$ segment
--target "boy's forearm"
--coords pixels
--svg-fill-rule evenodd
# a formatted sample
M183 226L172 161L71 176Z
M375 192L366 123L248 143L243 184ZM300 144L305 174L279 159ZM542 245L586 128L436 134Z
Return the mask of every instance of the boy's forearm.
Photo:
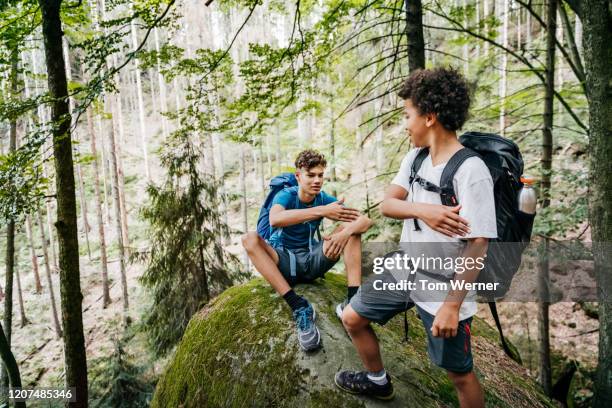
M461 256L465 259L473 259L480 258L485 256L488 248L488 239L484 238L475 238L477 239L469 240L467 246ZM459 310L468 291L466 290L452 290L451 288L444 302L444 306L455 308ZM469 283L475 282L481 270L481 269L476 266L478 263L472 261L473 267L465 270L462 274L457 274L454 279L463 281Z
M423 207L422 203L411 202L395 198L386 198L381 205L381 211L383 215L390 218L399 219L421 218Z
M324 217L324 212L321 205L313 208L303 209L282 210L274 214L270 214L270 225L273 227L285 227L294 225L309 221L316 220Z
M373 222L365 215L360 215L356 220L349 223L345 225L344 229L352 235L360 234L364 233L372 226Z

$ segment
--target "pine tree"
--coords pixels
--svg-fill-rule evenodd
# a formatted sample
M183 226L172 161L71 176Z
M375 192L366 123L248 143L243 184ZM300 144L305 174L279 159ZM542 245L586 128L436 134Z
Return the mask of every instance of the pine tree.
M162 185L149 184L147 191L149 204L142 210L142 217L149 223L150 250L137 255L148 263L140 282L151 292L152 301L144 316L144 326L148 332L152 348L162 355L172 348L181 337L191 317L214 296L244 276L236 271L237 260L220 246L216 237L228 227L222 224L218 208L212 204L217 193L215 184L208 179L203 179L199 169L202 153L191 138L190 132L179 130L171 134L162 149L161 164L167 171L167 178Z

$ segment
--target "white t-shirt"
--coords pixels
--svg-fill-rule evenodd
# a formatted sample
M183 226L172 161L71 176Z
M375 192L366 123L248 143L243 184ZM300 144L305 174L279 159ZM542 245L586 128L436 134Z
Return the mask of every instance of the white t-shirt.
M488 169L480 157L470 157L464 161L455 174L453 181L454 190L461 208L459 215L468 221L471 232L462 238L453 238L438 232L429 227L423 220L417 220L421 231L415 231L413 218L404 220L400 242L440 242L457 244L457 252L456 256L460 256L467 244L466 239L479 237L488 238L496 238L497 234L493 184L492 178ZM420 149L416 148L410 151L402 161L400 168L392 183L400 186L409 192L406 201L436 204L441 204L441 199L438 193L427 191L417 183L410 186L410 177L412 164ZM447 163L443 163L433 166L431 155L427 155L418 172L420 177L439 186L441 175ZM425 298L431 300L431 296L415 289L411 294L411 299L420 307L429 313L435 315L443 302L439 301L424 301ZM463 320L476 314L475 291L470 291L465 298L460 310L459 319ZM429 276L422 278L431 280ZM419 273L415 279L419 279Z

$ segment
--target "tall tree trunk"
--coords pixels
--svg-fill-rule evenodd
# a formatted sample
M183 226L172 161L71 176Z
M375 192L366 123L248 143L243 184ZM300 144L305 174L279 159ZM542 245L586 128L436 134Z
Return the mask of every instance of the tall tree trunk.
M467 41L465 41L462 47L463 67L464 75L467 77L469 73L469 46ZM469 27L469 19L467 9L467 0L463 0L462 3L463 23L465 27Z
M505 136L506 122L506 108L505 110L507 91L507 80L508 58L508 54L504 51L502 54L502 64L500 81L499 86L500 103L499 126L500 135ZM502 43L505 48L508 48L509 40L509 0L504 0L503 7Z
M532 42L532 30L531 17L531 13L527 11L526 16L526 24L525 22L526 28L526 45L525 49L530 50Z
M57 259L58 259L55 242L55 232L53 226L53 222L52 218L53 208L52 200L48 199L45 203L47 216L46 220L47 228L49 232L49 246L51 249L50 253L51 257L51 266L53 271L57 272ZM36 54L37 49L32 47L30 54L33 72L35 76L34 79L34 87L35 89L39 88L38 80L36 78L36 74L43 74L43 70L39 68L39 58ZM44 105L40 103L37 108L37 113L40 123L45 124L48 122L49 118ZM43 161L42 168L42 174L44 178L50 178L49 170ZM52 149L52 142L49 140L48 148ZM51 195L52 191L49 191L49 195ZM47 245L46 241L42 245ZM45 144L45 150L47 147L45 142Z
M246 192L246 170L245 149L244 144L240 144L240 180L241 202L242 226L243 233L248 233L248 218ZM243 260L246 270L250 270L248 254L244 250Z
M483 25L483 30L485 34L486 37L488 37L488 27L489 29L488 19L490 15L489 5L489 1L495 2L494 1L496 0L483 0L483 17L485 21ZM489 46L490 48L489 42L485 41L484 44L484 53L485 57L488 57L489 53Z
M76 401L67 404L72 407L88 407L87 367L82 315L82 296L80 285L78 239L74 171L70 130L70 117L65 66L62 49L62 32L60 12L61 0L39 0L42 17L42 29L44 40L49 93L52 100L52 109L54 158L56 174L57 216L56 228L58 232L59 248L60 287L63 325L64 329L64 347L66 374L66 386L76 388Z
M334 98L330 96L328 109L329 127L329 143L330 155L329 160L330 176L330 180L333 184L333 187L331 191L332 194L335 198L337 195L336 183L337 181L336 156L336 142L334 109L333 108L335 103ZM332 90L332 81L328 78L327 86Z
M225 226L229 225L228 217L227 200L225 177L225 171L223 150L222 141L219 134L215 132L213 134L213 138L219 165L216 167L217 171L217 177L219 180L219 199L220 199L222 219ZM222 235L224 235L224 244L229 245L230 241L230 237L228 231Z
M589 90L589 172L590 178L589 201L589 218L592 228L592 238L595 249L595 272L598 284L599 302L599 351L593 407L607 407L612 399L612 301L612 265L609 258L612 235L612 167L612 81L612 63L612 11L607 0L583 0L581 9L577 10L583 25L584 53L587 89Z
M96 133L94 128L91 108L88 108L86 113L88 130L90 135L91 150L93 158L92 164L94 175L95 207L98 226L98 233L100 249L100 257L102 276L103 296L103 308L106 308L111 302L109 291L108 272L107 260L106 243L102 210L101 201L102 200L100 188L100 183L96 139Z
M39 295L42 291L42 287L40 281L39 271L34 242L32 232L31 222L31 218L29 214L26 217L26 233L30 254L32 264L32 268L34 276L35 286L35 292ZM24 93L27 100L31 97L29 81L27 76L24 72ZM22 66L25 66L27 56L24 52L21 56L22 62ZM28 119L28 128L32 128L33 124L31 119ZM39 121L42 121L42 118L39 118Z
M0 356L6 369L8 373L9 380L11 387L16 388L21 388L22 386L21 379L18 366L15 358L12 352L8 341L3 329L0 324ZM24 402L15 402L15 408L26 408L26 403Z
M129 247L129 240L127 214L127 205L125 197L125 187L122 154L122 144L125 143L123 123L123 113L121 95L119 94L114 99L112 115L113 119L113 124L115 139L114 153L117 166L118 178L118 185L120 201L120 209L123 246L127 254ZM118 66L117 56L116 53L113 57L114 61L114 66Z
M422 7L421 0L415 0L413 1L405 0L406 24L406 32L408 47L408 56L409 72L414 72L415 70L425 68L425 51L422 18Z
M280 126L278 123L275 127L276 133L275 131L276 141L275 158L277 169L277 173L280 173L282 168L282 164L281 145L281 131Z
M53 289L51 270L47 248L44 244L43 246L42 244L43 258L45 269L45 273L49 290L49 296L51 304L51 310L52 314L51 319L53 322L54 327L58 339L62 337L63 335L58 315L55 297L54 288ZM39 209L37 212L37 220L42 242L46 241L44 225L42 219L41 213Z
M137 99L138 107L139 131L141 138L143 157L143 164L147 181L151 181L148 158L148 146L145 122L145 117L141 76L141 71L139 65L139 59L135 57L134 62L136 81ZM137 35L136 24L132 19L131 24L132 50L135 51L138 46L138 39Z
M3 319L6 332L6 338L9 348L11 344L12 330L13 296L13 284L15 261L15 221L11 219L7 224L6 235L7 233L6 244L6 259L4 310L4 314ZM11 98L16 100L19 92L18 73L18 68L19 54L17 49L12 49L10 56L11 60L10 83L10 90ZM9 154L14 153L16 149L17 137L17 118L10 119L9 140ZM0 381L4 386L8 386L9 380L8 373L3 366Z
M110 199L111 194L110 189L108 185L111 177L110 174L108 155L106 151L105 143L103 141L100 147L102 166L102 194L104 201L104 216L105 224L110 224L111 220L111 212L110 207L111 197ZM102 121L100 115L96 115L96 127L98 134L103 135Z
M119 174L116 147L117 143L116 138L115 125L109 127L109 132L108 139L109 145L108 149L110 158L111 184L115 213L115 224L119 254L120 276L122 287L124 322L128 321L128 313L129 307L127 283L125 255L125 251L121 219L121 203L119 189ZM111 101L112 95L106 95L107 104L113 104ZM115 98L116 102L119 98ZM111 105L110 110L113 110Z
M274 170L273 169L273 164L271 151L270 138L270 132L266 133L264 141L265 141L266 158L269 178L273 177Z
M85 196L85 192L82 171L82 167L80 163L80 147L75 131L75 148L77 161L76 166L79 187L78 191L79 193L80 207L84 233L88 255L88 259L91 260L91 248L89 238L89 234L90 228L88 218L87 200ZM65 37L63 37L63 47L66 69L66 76L68 83L72 82L72 78L70 54L69 46ZM71 115L71 129L76 129L75 116L72 114L74 110L74 102L73 98L69 97L69 108Z
M168 121L164 114L168 111L166 91L166 85L165 80L161 72L161 64L158 56L156 60L157 64L157 76L159 92L160 107L162 126L162 136L165 141L169 133ZM153 32L154 32L154 36L155 46L156 52L159 53L160 49L160 44L159 39L158 28L156 27Z
M555 63L555 40L556 28L557 0L548 0L547 7L547 38L545 84L542 145L542 157L541 161L542 171L541 182L542 208L547 208L550 204L550 197L552 161L552 152L553 136L552 132L554 109ZM545 393L550 396L552 392L552 376L550 358L549 319L549 271L548 250L549 244L548 239L544 237L544 252L541 256L539 272L539 285L542 298L539 304L540 361L540 381Z
M264 172L264 161L262 141L261 140L257 147L259 181L261 190L262 197L262 201L265 200L266 194L266 186Z
M20 313L20 326L23 327L30 323L26 316L23 297L22 290L21 281L18 268L17 255L15 261L15 266L14 270L17 284L18 300L19 307Z
M33 272L35 284L35 290L38 295L42 292L42 286L40 280L39 267L35 248L34 239L32 231L32 224L30 214L26 218L26 230L27 238L29 243L29 247ZM44 243L41 244L44 245Z

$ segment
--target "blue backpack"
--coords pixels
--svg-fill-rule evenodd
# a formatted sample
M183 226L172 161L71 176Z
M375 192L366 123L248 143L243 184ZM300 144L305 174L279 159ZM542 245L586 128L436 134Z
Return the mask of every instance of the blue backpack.
M271 229L269 221L269 214L275 195L287 187L293 187L298 185L296 177L294 173L284 173L272 178L270 182L270 190L260 210L257 223L257 234L267 241L271 235Z

